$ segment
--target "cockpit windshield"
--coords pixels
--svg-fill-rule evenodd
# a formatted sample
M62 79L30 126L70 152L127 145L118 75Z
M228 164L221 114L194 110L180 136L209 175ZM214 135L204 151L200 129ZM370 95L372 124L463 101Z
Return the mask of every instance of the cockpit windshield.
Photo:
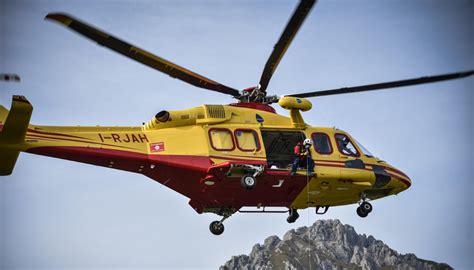
M374 157L374 155L368 150L358 141L355 139L354 139L356 143L364 155L368 157Z
M340 133L336 133L335 136L338 148L341 154L346 155L357 157L361 156L360 155L358 151L347 135Z

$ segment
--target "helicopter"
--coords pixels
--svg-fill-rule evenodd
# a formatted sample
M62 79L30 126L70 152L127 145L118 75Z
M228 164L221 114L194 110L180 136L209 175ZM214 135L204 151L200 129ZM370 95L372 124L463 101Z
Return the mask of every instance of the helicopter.
M224 229L223 221L246 206L258 208L257 212L271 212L265 208L282 207L288 208L288 222L295 222L298 217L298 209L313 207L322 215L331 207L340 205L359 204L356 213L363 218L373 210L369 201L399 193L410 187L412 181L402 171L375 157L346 132L334 128L312 127L305 122L300 112L311 110L313 104L306 98L376 90L461 78L473 75L473 71L462 72L383 83L281 96L267 95L267 89L271 78L279 63L315 2L302 0L299 4L282 34L267 62L258 85L240 91L209 79L114 37L69 15L61 13L50 13L45 18L55 21L104 46L127 57L195 86L232 96L238 102L227 105L204 105L186 110L158 112L151 120L138 127L60 127L29 125L33 107L26 98L14 95L10 111L0 106L0 124L2 128L0 138L0 175L10 175L20 151L59 158L143 174L189 198L189 203L197 213L216 213L223 219L210 223L210 229L213 234L222 234ZM292 176L288 167L294 159L293 147L299 142L309 138L314 142L309 151L316 165L313 177L305 168L299 170ZM278 115L273 107L274 102L290 111L290 117Z

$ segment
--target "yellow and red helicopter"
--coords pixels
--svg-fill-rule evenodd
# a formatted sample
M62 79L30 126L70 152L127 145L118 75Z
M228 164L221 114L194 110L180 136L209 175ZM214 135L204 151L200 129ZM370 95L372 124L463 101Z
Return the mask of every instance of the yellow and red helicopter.
M61 24L101 45L152 68L195 86L232 96L239 102L226 105L204 105L186 110L158 112L150 121L136 127L78 126L42 126L29 124L33 108L24 96L14 96L10 111L0 105L0 175L11 175L20 152L24 152L69 160L142 174L189 198L189 205L199 213L215 213L223 218L210 224L210 231L219 236L224 230L223 221L236 212L289 212L287 222L294 223L299 216L297 210L314 207L318 214L324 214L332 206L358 204L357 214L365 218L372 210L372 205L368 201L400 193L410 187L411 179L400 170L374 156L346 132L335 128L315 127L305 123L300 111L309 111L313 105L305 98L385 89L461 78L473 75L474 71L469 71L359 86L278 96L266 94L269 82L279 63L314 4L316 0L301 0L266 63L258 85L240 91L214 81L121 40L65 13L50 13L45 18ZM303 168L299 168L296 174L289 173L294 157L293 147L307 138L312 140L309 157L316 163L314 174ZM277 114L273 107L274 103L289 111L289 117ZM20 80L17 75L4 75L3 80ZM246 207L257 207L257 211L242 210ZM278 211L271 207L283 207L289 210Z

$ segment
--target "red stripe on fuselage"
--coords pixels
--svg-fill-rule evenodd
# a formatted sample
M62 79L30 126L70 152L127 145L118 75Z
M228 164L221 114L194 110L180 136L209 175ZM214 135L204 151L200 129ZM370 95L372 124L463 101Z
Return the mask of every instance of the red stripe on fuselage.
M382 168L399 174L407 178L409 178L406 174L399 170L394 168L383 165L377 164L363 163L367 166L377 166L382 167ZM315 162L319 161L320 162L325 162L340 163L345 164L346 161L342 161L328 160L321 160L317 159L319 160L315 160Z
M51 140L68 141L75 142L79 142L91 144L101 145L113 147L128 149L132 149L133 150L134 148L127 147L123 146L108 144L100 143L91 141L87 141L72 139L60 138L48 136L36 135L27 135L28 138L43 138Z
M209 156L210 158L226 160L237 161L253 162L253 163L257 162L262 163L263 161L266 165L266 158L263 158L265 160L260 160L248 159L249 157L246 157L247 159L243 158L233 158L236 156ZM259 157L251 157L253 158L257 158ZM262 158L258 158L260 159L262 159ZM243 155L242 157L244 157Z
M345 167L345 165L337 164L330 164L317 162L315 163L317 166L330 167L337 167L341 168L354 169L363 170L372 171L372 169L368 168L353 168Z
M84 137L72 135L59 133L47 132L37 130L33 129L28 129L28 132L33 133L41 134L46 135L60 136L64 137L75 138L82 139L91 140L91 139Z

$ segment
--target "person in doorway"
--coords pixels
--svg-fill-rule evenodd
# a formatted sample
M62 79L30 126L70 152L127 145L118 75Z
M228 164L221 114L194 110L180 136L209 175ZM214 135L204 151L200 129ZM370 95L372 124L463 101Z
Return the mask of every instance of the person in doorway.
M291 175L295 175L298 168L301 167L306 168L309 176L313 176L314 174L314 162L311 156L311 152L310 149L312 145L312 143L311 139L306 139L302 142L298 142L296 146L294 148L294 157L292 165Z

